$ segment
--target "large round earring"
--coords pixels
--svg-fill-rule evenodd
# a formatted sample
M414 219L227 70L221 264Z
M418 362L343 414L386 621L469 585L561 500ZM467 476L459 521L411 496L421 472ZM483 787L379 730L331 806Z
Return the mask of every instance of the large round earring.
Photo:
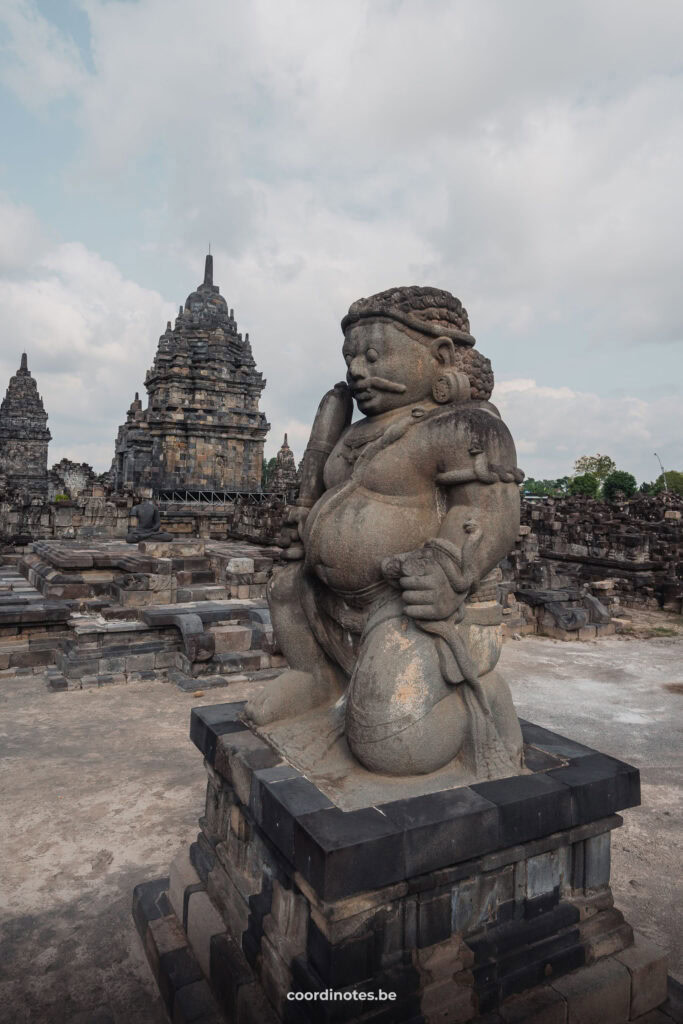
M432 386L432 398L439 404L446 404L469 400L471 396L471 387L468 375L452 369L441 369L437 374Z

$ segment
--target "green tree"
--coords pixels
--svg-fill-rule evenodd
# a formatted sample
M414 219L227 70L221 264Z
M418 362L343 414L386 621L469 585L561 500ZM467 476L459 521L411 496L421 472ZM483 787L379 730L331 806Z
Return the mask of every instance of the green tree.
M616 471L616 463L607 455L596 454L595 456L583 456L577 459L575 463L574 470L575 474L593 474L601 483L610 474Z
M523 494L535 496L562 496L566 494L569 478L565 477L557 479L543 479L537 480L533 478L528 478L522 485L521 489Z
M267 490L272 479L277 463L277 459L274 457L269 460L263 462L261 484L262 490Z
M612 502L616 500L618 492L622 492L625 497L629 498L635 493L637 485L635 477L629 472L616 470L608 475L604 481L602 487L602 493L605 501Z
M573 496L585 496L595 498L598 494L600 486L600 482L595 474L588 472L572 478L569 484L568 493Z
M667 487L669 492L683 496L683 472L670 470L659 476L653 485L654 493L661 493L664 489L664 479L666 478Z

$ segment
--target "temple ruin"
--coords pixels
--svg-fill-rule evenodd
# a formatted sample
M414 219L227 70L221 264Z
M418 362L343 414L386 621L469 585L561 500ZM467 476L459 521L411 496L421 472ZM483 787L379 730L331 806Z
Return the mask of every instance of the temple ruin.
M23 494L30 498L47 496L47 462L48 446L51 436L47 423L48 418L36 382L27 366L27 355L23 352L19 369L9 382L5 396L0 407L0 476L4 477L2 491L7 494Z
M288 443L287 433L285 433L283 443L276 456L276 465L268 487L269 491L287 493L291 492L297 488L297 468L293 452Z
M172 328L170 320L159 341L154 363L144 379L149 401L145 410L137 393L128 411L126 422L119 428L112 467L114 489L184 490L255 491L260 489L264 442L270 426L258 403L266 382L255 365L248 334L239 333L233 312L213 281L213 257L206 255L204 280L187 298Z

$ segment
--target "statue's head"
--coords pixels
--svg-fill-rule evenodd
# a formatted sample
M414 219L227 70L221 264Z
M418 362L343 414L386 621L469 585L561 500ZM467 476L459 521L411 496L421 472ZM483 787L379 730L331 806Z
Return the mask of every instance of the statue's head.
M489 361L472 350L476 340L470 334L467 313L460 301L448 292L433 288L403 287L385 291L353 303L342 322L344 337L343 353L347 366L347 380L361 412L370 416L424 401L434 394L435 384L448 371L460 371L469 379L472 398L489 398L493 383Z

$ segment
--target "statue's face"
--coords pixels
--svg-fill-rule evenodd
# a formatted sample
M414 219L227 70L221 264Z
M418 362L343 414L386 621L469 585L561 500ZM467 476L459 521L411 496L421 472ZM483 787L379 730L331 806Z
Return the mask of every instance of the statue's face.
M408 405L419 403L430 397L438 361L427 346L415 340L389 320L378 318L364 320L351 325L347 328L342 352L347 365L347 380L360 411L367 416L373 416Z

